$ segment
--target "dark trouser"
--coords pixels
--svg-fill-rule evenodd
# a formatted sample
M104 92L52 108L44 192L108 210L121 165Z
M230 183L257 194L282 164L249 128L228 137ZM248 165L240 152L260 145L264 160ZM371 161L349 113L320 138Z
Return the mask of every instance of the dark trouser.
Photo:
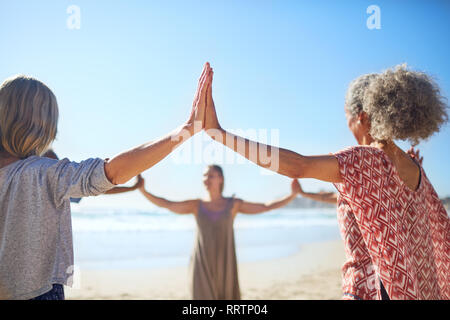
M53 284L53 288L49 291L37 297L30 299L31 300L65 300L64 291L63 285L59 284Z
M387 292L384 287L382 282L380 281L381 298L383 300L390 300L389 296L388 296Z

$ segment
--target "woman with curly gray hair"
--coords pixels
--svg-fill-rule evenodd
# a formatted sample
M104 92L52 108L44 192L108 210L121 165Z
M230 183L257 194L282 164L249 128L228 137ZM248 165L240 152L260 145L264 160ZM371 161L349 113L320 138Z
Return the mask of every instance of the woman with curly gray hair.
M350 147L333 154L314 156L304 156L289 150L269 146L239 137L223 129L218 121L212 96L212 75L208 86L205 130L213 138L259 165L292 178L313 178L332 183L337 188L338 220L346 250L347 260L342 269L344 299L450 299L450 284L447 280L450 268L450 222L444 207L420 163L403 151L395 144L394 140L408 140L415 144L437 132L448 119L446 101L440 93L438 85L424 73L413 71L402 65L376 75L364 75L350 84L346 100L345 110L348 125L359 145ZM261 155L267 153L270 159L276 158L277 163L269 163Z

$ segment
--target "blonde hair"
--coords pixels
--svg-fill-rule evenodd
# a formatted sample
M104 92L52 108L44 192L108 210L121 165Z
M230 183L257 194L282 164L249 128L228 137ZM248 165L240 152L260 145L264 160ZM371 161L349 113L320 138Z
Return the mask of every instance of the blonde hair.
M42 155L48 148L55 138L57 133L58 114L58 107L56 97L46 85L38 80L27 76L19 75L5 80L0 87L0 133L1 149L16 157L25 158L34 155Z
M415 146L422 140L426 139L439 130L448 120L447 107L447 100L442 95L438 84L427 74L409 69L403 64L387 70L373 79L365 92L364 97L363 109L370 118L371 126L370 135L377 140L393 140L397 139L410 141Z

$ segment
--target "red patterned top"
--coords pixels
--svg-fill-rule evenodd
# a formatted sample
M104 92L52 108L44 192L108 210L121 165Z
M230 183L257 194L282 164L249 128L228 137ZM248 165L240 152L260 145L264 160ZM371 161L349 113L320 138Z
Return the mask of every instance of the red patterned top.
M450 224L447 212L421 166L421 177L417 190L413 191L406 186L399 176L397 170L383 150L362 145L345 149L335 154L339 164L342 182L335 185L339 192L338 199L338 220L342 236L345 243L347 261L342 268L344 299L381 299L380 279L391 299L450 299Z

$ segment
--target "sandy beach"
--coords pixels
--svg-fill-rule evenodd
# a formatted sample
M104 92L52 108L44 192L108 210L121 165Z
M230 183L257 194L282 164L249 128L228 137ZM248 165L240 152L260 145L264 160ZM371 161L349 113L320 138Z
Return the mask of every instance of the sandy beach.
M344 261L344 250L342 241L332 241L307 244L300 246L298 252L287 257L263 261L242 263L238 264L242 299L291 299L295 300L310 299L341 299L341 278L340 269ZM170 267L162 268L119 270L80 270L79 289L73 289L66 287L66 299L162 299L166 300L177 299L189 299L188 285L189 281L187 267Z

